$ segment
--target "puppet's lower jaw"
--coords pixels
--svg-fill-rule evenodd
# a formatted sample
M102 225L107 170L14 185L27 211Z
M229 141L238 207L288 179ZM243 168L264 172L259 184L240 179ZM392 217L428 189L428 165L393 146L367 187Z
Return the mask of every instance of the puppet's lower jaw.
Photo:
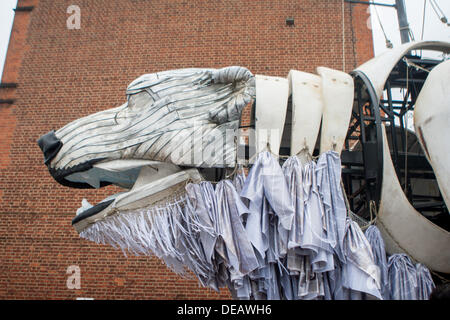
M121 216L133 211L148 210L159 205L179 200L185 192L184 187L189 181L198 182L203 180L197 169L192 169L182 170L175 166L168 168L166 164L161 163L160 168L147 166L140 168L140 172L136 179L132 188L124 192L119 193L106 198L95 206L84 205L78 210L77 215L73 220L72 223L76 230L80 233L90 226L113 216Z

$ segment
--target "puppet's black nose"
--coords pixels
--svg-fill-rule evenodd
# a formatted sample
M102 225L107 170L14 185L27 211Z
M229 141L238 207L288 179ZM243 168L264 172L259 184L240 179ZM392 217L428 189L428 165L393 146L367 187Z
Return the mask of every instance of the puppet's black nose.
M44 154L44 162L47 166L50 162L56 155L61 148L63 144L56 136L54 131L53 130L43 135L39 138L37 142L39 146Z

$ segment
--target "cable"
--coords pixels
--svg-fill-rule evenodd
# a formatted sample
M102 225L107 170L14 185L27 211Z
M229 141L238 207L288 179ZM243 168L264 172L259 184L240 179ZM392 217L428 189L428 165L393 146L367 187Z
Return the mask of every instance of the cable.
M408 33L411 41L415 41L415 38L412 30L411 29L410 27L408 30Z
M415 70L420 70L424 71L428 73L430 73L430 70L429 70L414 63L409 60L405 57L404 56L403 60L409 68L409 66L411 66L415 68L417 69Z
M450 23L448 23L448 20L441 8L438 5L435 0L430 0L431 5L436 14L441 22L445 24L447 24L447 26L450 26Z
M436 1L437 0L431 0L431 2L433 2L435 6L438 10L441 15L445 17L445 15L441 8L439 7Z
M425 27L426 12L426 8L427 0L424 0L423 16L422 31L421 36L421 40L423 40Z
M373 8L375 9L375 14L376 12L377 19L382 30L384 37L385 37L386 45L387 48L393 48L393 44L392 43L388 38L384 29L383 25L379 16L378 11L375 4L374 5L373 0L369 1L373 4Z

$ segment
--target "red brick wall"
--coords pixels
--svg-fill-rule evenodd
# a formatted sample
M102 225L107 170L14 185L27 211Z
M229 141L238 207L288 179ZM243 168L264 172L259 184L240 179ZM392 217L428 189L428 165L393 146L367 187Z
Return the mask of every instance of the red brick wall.
M228 291L222 290L220 295L200 287L195 280L184 280L167 270L158 259L147 257L127 257L110 247L96 245L80 238L71 226L71 220L84 197L94 204L115 191L115 187L107 187L103 190L75 190L58 185L49 175L36 141L40 135L82 116L121 104L125 101L125 87L140 74L182 67L220 67L240 64L259 74L286 76L291 68L312 72L320 65L343 69L342 0L256 1L216 1L74 0L66 1L36 0L19 0L18 6L35 5L34 11L16 13L2 82L18 82L17 89L0 89L0 99L15 98L14 105L0 104L0 298L39 299L72 299L76 297L111 298L117 299L230 298ZM373 55L371 32L365 24L368 17L365 6L345 4L345 64L347 72ZM81 30L66 29L67 7L73 3L81 7ZM66 268L77 264L81 271L81 290L71 290L66 287ZM295 17L295 27L285 26L286 17Z

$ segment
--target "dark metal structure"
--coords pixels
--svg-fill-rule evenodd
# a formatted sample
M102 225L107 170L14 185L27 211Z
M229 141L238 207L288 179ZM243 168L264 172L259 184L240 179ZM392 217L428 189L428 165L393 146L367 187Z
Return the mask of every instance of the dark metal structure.
M429 59L423 59L417 55L407 55L393 68L385 85L383 98L378 98L370 82L362 72L356 71L352 73L355 83L355 97L350 124L343 152L341 157L343 166L343 180L351 210L362 218L369 219L371 204L377 209L380 204L383 168L383 142L381 128L383 122L386 127L386 133L393 162L398 178L407 197L415 209L431 220L445 229L450 230L450 222L448 210L439 191L434 173L425 156L413 131L407 128L405 119L414 109L415 102L430 70L442 61Z

